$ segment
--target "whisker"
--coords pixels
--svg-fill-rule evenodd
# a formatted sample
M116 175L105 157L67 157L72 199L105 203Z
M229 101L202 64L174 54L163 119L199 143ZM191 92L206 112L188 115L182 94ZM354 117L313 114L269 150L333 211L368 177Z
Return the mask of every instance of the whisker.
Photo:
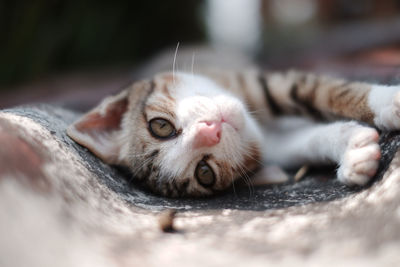
M193 52L192 57L191 72L192 76L194 76L194 64L195 56L195 52Z
M244 163L238 163L234 165L238 166L237 167L237 170L242 178L244 179L246 185L248 186L250 197L251 198L253 194L254 188L251 182L251 180L249 176L248 176L246 172L242 167L243 164L244 166ZM231 155L233 154L233 158L240 158L240 155L243 154L242 151L234 150L232 150L230 154ZM225 153L223 154L226 155L230 155L226 153Z
M264 163L261 161L255 158L250 154L247 154L249 155L245 155L247 156L251 159L258 163L259 164L263 167L265 167L265 163Z
M253 172L245 166L244 162L241 162L237 164L237 166L239 169L241 173L243 178L249 189L250 194L250 198L253 196L254 192L254 187L252 183L251 178L248 174ZM235 153L245 154L250 154L249 149L252 147L248 147L247 149L244 147L243 146L240 152L238 151ZM258 161L252 157L249 155L249 157L256 161Z
M146 156L150 155L150 151L146 151L148 152L140 153L141 154L137 153L133 154L133 156L134 158Z
M246 173L244 169L243 169L241 165L238 165L238 168L241 174L244 181L248 187L249 191L249 197L251 198L253 196L254 192L254 188L250 178Z
M173 74L173 83L175 86L175 72L176 60L179 47L179 44L181 43L177 42L177 44L174 55L173 62L173 70L172 68Z
M139 154L134 154L133 157L135 159L141 158L145 157L144 158L143 160L142 158L139 166L136 166L131 170L132 174L131 179L128 181L131 182L136 175L142 170L142 168L153 160L153 158L146 158L146 156L151 155L151 151L150 151L148 152L147 152Z
M265 166L264 162L261 161L257 159L252 156L251 149L255 149L253 147L249 146L247 147L243 147L242 149L242 153L245 154L246 157L248 157L253 160L259 164L264 167Z
M254 114L261 114L262 110L260 109L256 110L247 111L248 113L253 115Z
M139 172L140 171L142 170L143 166L147 165L152 159L147 159L143 161L140 166L136 166L132 171L132 176L136 176ZM132 178L133 180L133 177Z
M245 184L246 184L249 191L249 195L251 196L251 188L249 183L248 182L247 178L244 173L243 169L239 166L237 166L237 170L239 171L240 175L240 176L243 180Z
M238 197L235 186L235 179L232 177L234 176L231 177L232 183L233 191L236 198Z
M235 197L238 197L235 186L235 180L234 178L235 176L233 172L231 176L231 181L233 189L233 190ZM223 148L222 155L223 155L223 159L224 161L228 161L229 163L229 159L226 157L224 156L226 155L230 155L227 152L227 150L224 146Z

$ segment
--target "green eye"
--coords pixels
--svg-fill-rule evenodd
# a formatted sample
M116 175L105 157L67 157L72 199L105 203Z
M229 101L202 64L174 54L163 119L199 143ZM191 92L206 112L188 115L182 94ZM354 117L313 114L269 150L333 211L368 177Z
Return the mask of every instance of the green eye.
M211 187L215 182L215 175L211 167L203 160L201 160L198 164L195 170L195 177L199 183L205 187Z
M173 137L176 135L176 131L173 125L167 120L159 118L156 118L149 121L149 128L150 132L154 137L162 139L165 139Z

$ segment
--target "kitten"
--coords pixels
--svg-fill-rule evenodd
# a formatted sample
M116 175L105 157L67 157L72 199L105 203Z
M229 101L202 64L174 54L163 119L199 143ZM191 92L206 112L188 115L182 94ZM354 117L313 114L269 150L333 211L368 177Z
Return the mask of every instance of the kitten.
M264 163L274 163L287 168L307 164L338 163L337 176L340 181L349 185L365 185L376 173L381 155L378 143L379 134L372 126L382 129L392 130L400 128L400 86L380 86L291 71L286 73L265 73L256 71L240 72L209 71L200 75L181 73L160 73L151 79L136 82L117 95L108 97L67 129L69 137L87 148L107 163L128 166L132 171L133 177L149 187L152 191L169 197L209 195L227 188L238 178L260 169ZM277 120L283 115L302 115L311 119L293 121ZM336 119L348 119L329 123L322 122Z

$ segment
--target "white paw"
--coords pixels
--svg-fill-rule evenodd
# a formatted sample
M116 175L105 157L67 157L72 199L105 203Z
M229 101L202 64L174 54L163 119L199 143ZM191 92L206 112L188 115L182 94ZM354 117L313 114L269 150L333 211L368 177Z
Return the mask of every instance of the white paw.
M289 177L285 171L278 166L272 165L267 165L269 166L265 166L253 176L251 181L252 185L256 186L265 185L284 183L289 181Z
M400 86L375 86L371 92L369 102L373 111L376 114L374 120L375 125L381 129L388 130L395 130L400 129Z
M350 138L346 149L341 161L340 166L337 172L338 178L340 181L348 185L365 185L375 174L378 168L379 160L381 156L380 148L377 142L378 142L379 136L376 130L372 128L362 127L355 130L353 135Z

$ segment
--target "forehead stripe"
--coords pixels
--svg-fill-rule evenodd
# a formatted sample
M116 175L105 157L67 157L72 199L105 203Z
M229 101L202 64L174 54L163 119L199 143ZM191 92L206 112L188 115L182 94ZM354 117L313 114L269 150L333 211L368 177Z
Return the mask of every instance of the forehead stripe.
M150 85L150 86L147 93L141 102L141 111L146 121L147 121L147 115L145 111L145 109L147 102L149 98L154 92L155 84L154 80L151 80Z
M167 115L174 119L176 119L176 118L175 114L171 111L169 107L165 105L160 104L158 105L149 105L145 107L145 110L148 110L160 113L168 114Z
M175 100L171 95L168 88L168 84L166 82L163 86L162 93L163 91L163 93L169 100L174 102Z

